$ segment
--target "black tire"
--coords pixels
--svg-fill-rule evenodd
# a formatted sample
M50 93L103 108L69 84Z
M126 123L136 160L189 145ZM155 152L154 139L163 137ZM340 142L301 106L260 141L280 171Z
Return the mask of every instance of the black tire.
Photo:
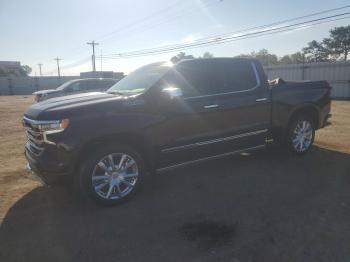
M82 164L80 169L79 176L79 187L82 194L88 196L97 203L101 205L108 206L116 205L124 202L128 200L134 196L139 189L142 184L145 171L145 166L144 161L140 154L135 150L129 146L123 145L117 144L119 145L111 145L103 147L93 152L89 153L89 155ZM95 169L98 168L97 165L103 158L111 154L117 155L124 154L130 157L136 162L138 173L137 179L131 191L124 196L120 196L119 198L111 199L107 199L98 194L95 190L92 179ZM107 186L111 186L108 183Z
M290 152L297 155L302 155L308 152L311 148L313 144L315 136L315 125L313 120L310 116L306 115L299 115L292 120L288 127L286 140L286 144L289 151ZM301 126L302 128L304 123L308 126L310 127L308 129L304 128L305 132L301 132L301 137L304 133L305 134L307 138L301 139L303 138L299 139L297 137Z

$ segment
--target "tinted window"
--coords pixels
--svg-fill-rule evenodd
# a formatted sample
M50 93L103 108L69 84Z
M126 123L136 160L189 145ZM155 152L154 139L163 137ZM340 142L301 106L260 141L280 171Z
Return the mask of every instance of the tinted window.
M198 60L187 61L183 62L175 67L174 70L176 77L182 84L180 88L183 90L185 96L193 96L197 95L208 94L211 88L210 81L210 77L208 74L209 71L208 64Z
M215 59L213 60L195 60L183 62L176 67L177 72L180 73L190 87L194 89L201 95L208 95L240 91L251 89L257 85L255 74L250 61L240 60L234 60L224 59L220 60Z
M87 81L86 84L86 86L85 86L87 90L94 91L98 90L99 88L99 82L100 82L102 81L94 80L90 80L92 81Z
M65 90L67 92L76 92L81 91L81 82L74 82L68 86Z
M189 71L184 70L183 74L174 69L175 70L172 69L167 72L160 82L159 85L160 88L172 87L176 87L181 89L183 93L183 96L186 97L196 96L200 95L196 89L184 78L187 75L185 74Z
M96 83L95 81L82 81L80 85L81 92L82 91L86 91L91 89L94 88L94 87Z
M256 77L250 61L244 61L224 60L219 62L212 64L212 74L211 72L212 80L212 86L215 91L211 91L214 92L224 93L231 92L242 91L254 88L257 84Z

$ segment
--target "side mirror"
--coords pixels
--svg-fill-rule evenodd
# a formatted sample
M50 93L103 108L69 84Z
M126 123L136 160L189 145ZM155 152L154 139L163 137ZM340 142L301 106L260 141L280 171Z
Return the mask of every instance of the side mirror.
M180 88L172 87L166 87L168 88L164 88L163 87L162 92L165 94L171 99L179 98L183 96L183 93L181 89Z

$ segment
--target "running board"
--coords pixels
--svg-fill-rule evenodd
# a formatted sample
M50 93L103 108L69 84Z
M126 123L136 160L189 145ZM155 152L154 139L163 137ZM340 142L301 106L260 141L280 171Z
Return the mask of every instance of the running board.
M198 159L181 163L157 169L156 168L156 173L160 173L174 169L181 167L198 163L203 162L201 161L212 160L217 159L233 155L249 151L257 150L258 149L265 148L266 146L266 144L262 145L243 149L230 152L212 156Z

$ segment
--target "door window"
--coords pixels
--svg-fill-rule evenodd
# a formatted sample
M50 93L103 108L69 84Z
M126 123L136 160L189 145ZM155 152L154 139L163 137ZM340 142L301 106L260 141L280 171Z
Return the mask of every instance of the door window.
M79 92L81 89L81 82L75 82L73 83L69 86L67 87L66 92Z
M252 65L250 61L242 60L223 59L203 60L199 59L197 60L185 61L179 64L176 68L176 72L180 74L184 81L189 87L190 89L194 89L199 96L204 95L211 95L235 92L250 90L257 86L257 79Z

